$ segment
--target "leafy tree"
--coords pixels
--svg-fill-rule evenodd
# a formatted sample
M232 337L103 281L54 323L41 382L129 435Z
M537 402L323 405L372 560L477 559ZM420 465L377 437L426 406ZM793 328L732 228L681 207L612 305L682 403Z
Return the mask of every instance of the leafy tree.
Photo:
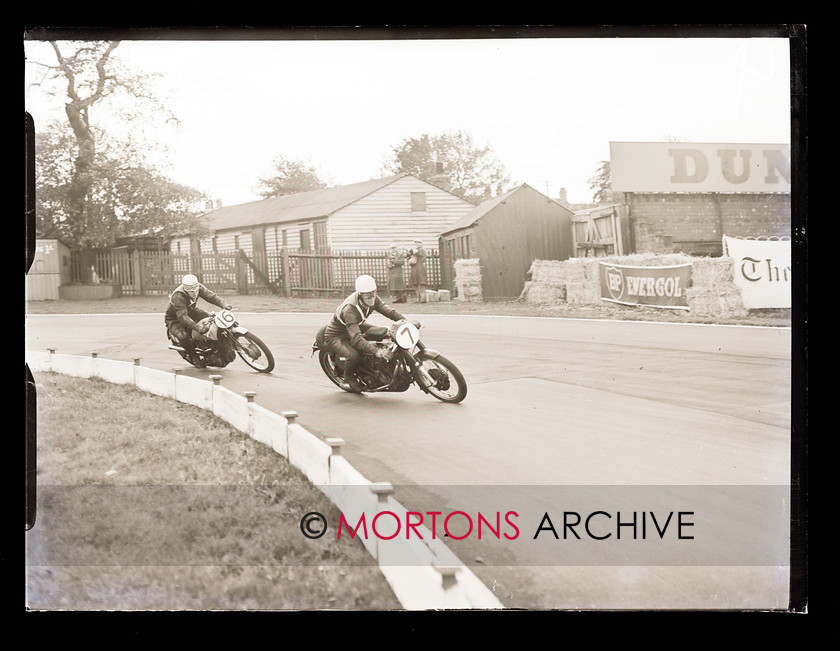
M272 163L277 174L268 178L260 178L259 182L263 189L259 192L263 198L267 198L286 195L313 190L320 189L327 187L326 183L320 179L314 166L299 160L291 160L281 156L277 156Z
M610 161L602 161L596 173L588 180L588 186L593 192L593 201L596 203L610 203L613 199L613 193L611 187L611 170Z
M417 138L409 138L394 147L390 158L383 166L383 173L389 174L410 173L425 181L436 184L469 201L476 204L510 189L510 178L490 147L477 145L468 133L458 131L434 136L424 134Z
M120 42L82 42L70 46L71 52L65 54L58 42L50 42L56 63L29 62L43 67L42 92L63 97L66 120L51 123L36 134L36 219L39 230L47 237L58 237L71 246L90 253L91 249L111 246L117 237L148 232L162 233L183 231L194 225L199 210L201 194L195 190L175 183L156 171L165 150L159 142L146 137L151 120L157 119L172 123L175 119L149 91L151 76L126 70L113 54ZM94 124L94 113L104 123L111 117L111 124Z

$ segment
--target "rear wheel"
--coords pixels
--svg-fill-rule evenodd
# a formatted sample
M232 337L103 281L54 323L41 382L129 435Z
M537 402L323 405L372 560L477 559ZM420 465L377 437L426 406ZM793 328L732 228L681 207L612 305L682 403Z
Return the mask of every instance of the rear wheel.
M322 369L326 376L337 386L345 390L342 386L343 380L343 372L338 368L336 354L333 352L326 350L319 350L319 362Z
M449 403L459 403L467 396L467 384L459 369L449 360L442 356L428 357L421 354L417 358L423 367L436 382L431 386L427 387L428 392L439 400Z
M236 351L243 361L256 371L264 373L269 373L275 368L275 361L271 352L262 340L251 332L236 335Z

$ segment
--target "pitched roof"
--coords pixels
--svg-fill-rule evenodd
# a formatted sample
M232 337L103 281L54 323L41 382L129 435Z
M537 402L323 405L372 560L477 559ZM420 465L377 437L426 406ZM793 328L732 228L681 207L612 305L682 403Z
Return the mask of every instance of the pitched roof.
M452 224L443 234L444 234L470 226L505 200L505 199L525 185L523 184L493 198L487 200L478 205L471 211Z
M376 179L348 185L338 186L266 199L253 202L215 209L205 215L209 227L213 230L231 229L280 222L296 222L327 216L407 175L401 174L381 179Z
M483 202L470 212L463 216L449 227L441 236L472 225L485 215L502 203L513 194L525 188L533 189L525 183L522 184L502 194Z

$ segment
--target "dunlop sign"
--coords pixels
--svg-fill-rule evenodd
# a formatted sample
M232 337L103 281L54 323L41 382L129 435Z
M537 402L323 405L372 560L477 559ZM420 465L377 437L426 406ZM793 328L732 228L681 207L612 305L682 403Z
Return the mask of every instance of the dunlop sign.
M791 191L790 145L781 144L745 144L625 142L610 142L611 187L614 192L694 192L786 193Z
M613 302L629 305L640 305L679 309L689 309L685 291L691 284L691 264L655 267L640 267L611 264L600 262L599 270L602 299Z

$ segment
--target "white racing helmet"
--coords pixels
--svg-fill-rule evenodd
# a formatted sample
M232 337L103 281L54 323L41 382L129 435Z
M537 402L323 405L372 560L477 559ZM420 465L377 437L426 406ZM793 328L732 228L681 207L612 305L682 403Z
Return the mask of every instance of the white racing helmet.
M377 284L374 278L368 275L360 275L355 282L355 289L359 296L360 302L365 305L372 305L375 299L377 288Z
M199 290L199 283L198 279L195 275L191 274L186 274L182 279L182 285L185 291L193 298L197 297Z

